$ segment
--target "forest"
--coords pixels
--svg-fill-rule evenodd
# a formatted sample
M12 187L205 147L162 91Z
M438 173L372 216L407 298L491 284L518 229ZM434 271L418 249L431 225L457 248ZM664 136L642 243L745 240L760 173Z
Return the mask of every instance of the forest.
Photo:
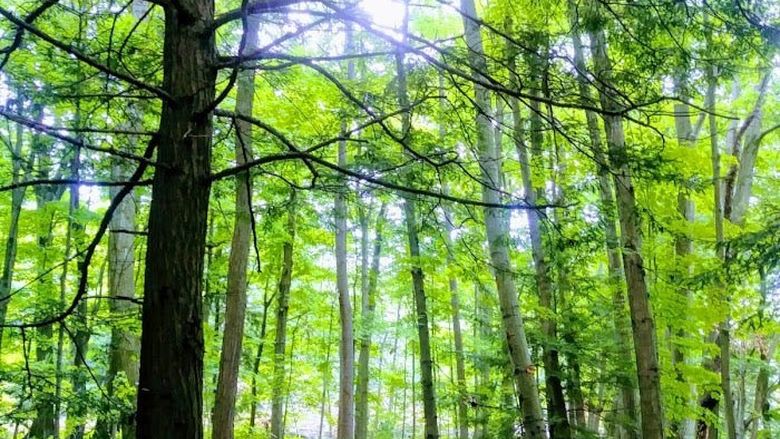
M771 0L0 0L0 439L506 439L771 439L780 437L780 83L780 4Z

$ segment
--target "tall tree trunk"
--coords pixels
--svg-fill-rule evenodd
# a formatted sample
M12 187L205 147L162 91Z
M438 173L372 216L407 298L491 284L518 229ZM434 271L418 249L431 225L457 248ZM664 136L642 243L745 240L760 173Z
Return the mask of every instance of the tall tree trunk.
M431 355L430 336L426 298L424 287L424 275L419 263L420 254L418 238L416 214L416 202L408 197L404 202L404 213L406 225L409 253L412 260L411 274L412 278L415 304L416 320L420 352L419 358L420 362L420 376L423 400L423 411L425 423L425 439L435 439L439 437L436 401L433 377L433 363Z
M9 227L6 240L2 271L0 279L0 354L2 354L3 329L2 325L6 322L7 309L11 298L14 268L18 244L18 229L21 210L25 194L25 187L12 190L11 199ZM16 137L11 161L12 165L11 184L18 183L23 178L22 171L24 130L21 124L16 124ZM29 165L23 175L29 174Z
M447 253L448 283L449 289L455 361L457 397L456 405L457 439L468 439L468 416L467 391L465 365L458 281L455 271L454 244L453 240L454 228L453 216L449 205L442 205L442 211L444 218L444 241ZM446 103L443 74L439 74L439 139L441 146L445 145L446 129L445 117L446 111ZM449 187L446 183L442 189L445 194L449 194Z
M49 263L49 254L53 236L54 214L46 207L51 203L61 198L66 186L35 186L36 210L44 214L37 232L38 257L36 261L36 270L39 279L37 291L37 297L43 309L51 309L56 302L54 294L54 286ZM43 398L35 401L36 411L36 417L30 427L29 432L29 439L41 439L53 437L59 434L57 427L55 405L50 394ZM46 179L50 177L52 162L46 146L42 142L40 134L35 133L32 139L32 153L36 178ZM36 338L35 361L42 363L51 363L54 359L52 340L53 333L51 324L36 329ZM42 107L38 104L34 104L32 110L37 122L41 123L43 115Z
M631 374L635 364L631 357L632 341L630 335L629 323L626 318L625 293L623 283L624 275L620 252L620 243L615 222L615 205L614 194L597 115L594 111L586 111L586 120L589 138L596 162L601 214L604 225L609 274L609 285L611 290L615 339L617 348L618 360L621 365L617 378L620 396L620 413L625 421L619 428L624 431L618 436L628 439L638 439L637 430L638 424L636 416L635 385ZM570 1L569 6L570 19L574 30L572 35L575 67L577 71L578 90L585 104L592 105L593 100L589 82L586 75L588 71L585 61L575 6Z
M733 224L742 225L752 191L754 169L760 144L760 138L763 115L763 108L772 78L772 69L768 69L757 88L758 95L753 109L731 140L735 143L729 147L738 161L738 165L732 165L736 169L731 169L727 178L724 208L724 216L730 220ZM742 138L744 141L741 145Z
M688 388L683 371L685 363L685 353L681 345L682 341L686 336L686 331L681 325L685 320L684 316L688 313L691 292L685 285L685 281L691 274L691 266L687 259L693 252L693 241L690 237L688 230L675 235L675 247L676 265L681 279L673 279L672 285L681 285L680 300L684 304L681 314L672 316L672 336L680 340L672 341L672 362L676 372L676 380ZM676 138L680 147L695 148L696 136L690 117L690 108L685 100L674 104ZM693 224L695 215L695 205L689 194L690 190L689 184L685 183L679 188L677 212L688 225ZM689 437L693 427L691 419L681 419L672 424L672 429L678 438L683 439ZM685 74L680 73L674 78L676 93L684 99L687 97L687 87ZM689 404L687 392L680 404L684 406Z
M74 313L75 329L72 340L73 344L73 358L72 363L74 367L71 379L74 394L81 400L86 390L86 378L81 367L86 364L87 349L90 336L87 318L87 300L81 300ZM68 227L65 257L61 282L61 293L63 297L67 288L67 271L71 245L75 246L76 254L80 254L83 244L83 237L84 226L78 221L78 211L80 207L79 185L70 185L70 191ZM72 425L70 439L83 439L85 431L84 418L86 414L86 407L79 403L72 404L68 409L68 417ZM71 174L75 180L79 180L80 158L80 148L76 147L71 164ZM80 111L77 108L76 119L78 125Z
M447 250L448 282L450 294L450 300L456 367L457 405L457 439L468 439L468 417L467 394L465 364L463 340L461 325L459 290L457 278L453 271L455 263L453 238L454 228L452 214L448 206L443 206L445 228L444 239Z
M165 26L163 52L163 89L173 98L163 101L160 125L156 138L158 142L157 161L152 190L144 283L144 295L137 422L137 439L203 438L202 410L203 364L204 347L202 321L202 284L208 209L212 127L211 106L214 100L216 71L212 66L217 56L213 32L203 32L211 25L214 15L214 0L181 0L165 4Z
M322 377L323 385L321 395L320 411L319 422L318 439L322 439L323 435L323 429L325 417L326 405L327 403L328 413L330 413L330 406L327 400L328 391L328 387L331 377L331 371L326 366L323 370L323 379ZM332 305L329 316L328 333L326 341L326 352L324 365L330 366L331 343L330 342L332 336L333 316L333 307Z
M251 178L249 170L236 175L235 209L234 226L228 266L224 330L215 399L212 417L212 439L234 439L234 420L238 377L244 332L246 306L247 270L250 243L252 238ZM236 100L236 114L252 116L254 93L254 82L255 70L250 68L239 72ZM242 120L236 120L235 161L239 166L252 159L252 125ZM255 16L248 16L244 30L242 54L254 53L258 47L258 38L259 18Z
M411 258L411 272L414 296L417 328L420 352L420 370L425 426L425 439L435 439L439 438L438 419L433 374L433 363L431 352L429 320L424 283L424 275L420 261L420 254L416 208L416 200L411 196L404 196L403 204L409 254ZM399 49L396 53L396 60L399 106L403 110L402 119L402 137L405 150L410 147L411 129L411 117L408 98L404 53ZM409 10L405 9L404 34Z
M553 300L553 291L546 252L542 240L540 214L538 210L526 209L538 294L541 307L545 309L541 320L542 332L544 337L543 360L545 371L545 385L550 434L551 439L567 439L571 436L563 390L557 345L557 325ZM520 166L524 190L525 202L534 207L537 203L537 189L532 182L531 162L532 158L529 154L523 137L520 105L517 99L511 99L514 124L514 133L513 138ZM531 149L540 153L543 149L542 136L531 134ZM541 130L541 116L537 111L530 114L531 126ZM497 149L496 154L500 155L501 151Z
M369 364L374 315L376 300L375 296L378 277L382 243L382 225L384 220L385 206L383 203L377 215L375 230L376 235L374 242L370 268L364 277L365 281L361 290L361 317L362 324L358 367L356 401L356 408L355 437L359 439L366 439L368 435L368 386L370 377ZM368 269L368 219L365 213L361 215L362 251L364 252L363 263Z
M720 151L718 143L717 117L714 115L717 83L717 75L714 67L709 68L707 74L708 82L705 105L710 113L708 117L713 175L712 181L713 185L714 210L713 214L715 226L716 247L718 258L723 262L725 255L721 245L723 241L724 199L724 185L722 180L721 173ZM717 439L718 434L717 425L708 423L707 417L703 412L708 411L717 419L719 415L719 398L711 391L707 391L700 397L699 404L702 414L696 421L695 432L696 439ZM720 361L719 356L712 358L705 358L703 366L717 374L720 368ZM708 336L709 341L716 341L718 336L717 330Z
M519 312L518 295L514 279L507 245L508 237L508 226L505 213L502 209L489 207L484 209L485 222L490 255L498 292L502 318L513 369L513 374L520 396L525 434L530 438L534 439L547 437L537 386L534 377L535 367L531 360L523 321ZM495 204L502 202L499 190L500 174L488 113L491 107L489 93L486 88L475 82L475 103L477 131L477 144L484 183L482 187L482 200L488 203ZM469 50L468 60L474 79L481 78L487 67L479 25L474 20L477 16L474 0L461 0L466 43Z
M748 423L749 439L757 439L762 424L766 429L769 419L769 406L768 402L769 390L769 380L771 372L770 364L773 358L777 346L780 341L780 335L776 334L771 334L764 340L762 340L758 348L761 362L759 371L756 378L756 382L752 412ZM759 330L763 327L767 303L768 288L766 276L763 269L760 272L761 279L760 284L761 302L759 310ZM740 416L737 421L742 421Z
M286 338L290 291L292 279L293 254L296 224L295 214L296 192L291 188L290 203L288 214L287 231L289 235L283 246L282 269L278 288L276 326L276 331L274 347L274 358L271 419L271 438L280 439L284 438L284 408L285 394L284 389L285 367Z
M135 280L134 276L135 254L133 232L136 226L136 201L132 196L128 196L118 206L109 224L108 275L109 295L116 300L111 300L109 304L111 314L123 320L133 317L135 304L131 302L135 297ZM129 386L136 387L139 378L138 367L139 339L132 331L123 325L112 327L109 355L108 387L110 394L115 394L117 375L123 374ZM135 406L134 401L130 401L128 405L123 405L118 424L122 439L135 439L135 424L134 420ZM112 178L121 181L127 179L127 173L122 164L115 162L112 166ZM114 187L110 191L111 198L115 197L119 189Z
M108 276L109 310L113 317L123 321L135 318L135 261L134 234L136 226L136 200L131 191L118 205L109 223L108 250L107 254ZM109 363L106 378L107 393L115 397L117 388L116 378L123 373L127 384L133 388L137 387L139 376L138 367L139 341L134 332L125 325L116 325L111 328L111 339L109 347ZM122 439L135 439L135 400L120 400L121 405L118 422L103 418L98 420L95 436L101 439L113 438L117 429ZM111 162L111 176L113 181L126 181L129 176L129 172L123 160L116 159ZM140 131L142 127L139 111L135 103L130 103L128 107L129 129L133 131ZM131 151L136 149L138 141L137 136L128 136L128 146ZM108 193L112 199L120 192L120 187L111 187ZM136 5L142 2L134 2L133 13L137 14Z
M337 439L353 439L355 434L354 427L354 350L353 314L349 291L349 282L347 270L347 217L346 194L347 189L346 180L335 197L334 216L336 233L335 241L336 272L341 328L341 333L339 349L339 363L340 367L339 384L339 405L337 435ZM351 25L347 24L346 34L345 53L350 54L354 52L354 38ZM346 168L346 141L339 141L337 163L342 168ZM353 79L355 75L354 63L350 61L348 65L348 79ZM342 121L342 131L346 131L346 121Z
M257 411L258 377L260 364L264 350L267 327L269 309L273 298L273 294L270 299L268 296L268 282L266 282L263 295L263 314L261 319L261 323L258 344L253 360L251 385L250 390L251 394L250 427L253 428L256 426Z
M641 420L643 439L659 439L663 437L664 430L660 388L660 376L655 327L645 276L643 257L641 253L641 239L640 214L637 207L623 128L622 117L612 114L603 117L607 134L608 154L613 174L620 225L623 262L627 282L640 396ZM590 33L590 39L593 45L593 55L596 76L603 85L599 91L602 108L607 111L620 111L620 105L613 91L612 78L612 67L607 53L606 38L603 30L597 30Z

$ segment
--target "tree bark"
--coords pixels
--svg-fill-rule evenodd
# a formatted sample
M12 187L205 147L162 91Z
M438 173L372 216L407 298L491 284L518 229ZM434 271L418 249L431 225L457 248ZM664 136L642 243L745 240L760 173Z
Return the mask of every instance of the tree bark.
M334 214L336 234L335 239L336 272L341 328L341 333L339 349L340 368L339 385L339 405L337 435L337 439L353 439L355 434L354 425L354 340L352 307L349 292L349 282L347 270L347 216L346 195L347 185L343 184L335 198ZM339 141L337 162L340 167L345 168L347 159L346 154L346 141ZM354 52L354 39L351 25L347 24L345 53L350 54ZM348 79L353 79L355 75L354 63L350 61L348 65ZM342 131L346 131L346 120L342 124Z
M450 293L450 300L454 345L456 366L457 404L457 439L468 439L468 417L467 394L465 364L463 340L461 324L459 290L457 278L453 272L454 266L454 249L453 238L454 228L452 215L448 206L443 206L445 231L444 236L447 252L447 264L449 269L448 278L448 285Z
M523 320L519 312L518 295L514 279L507 245L508 237L508 227L504 211L496 208L485 208L484 213L488 245L498 292L503 324L513 369L513 374L520 396L525 435L534 439L547 437L537 386L534 377L535 367L531 360ZM497 162L498 158L494 146L488 113L490 108L489 90L475 82L475 103L477 131L477 144L483 179L482 200L488 203L500 203L500 193L498 189L500 172ZM477 17L474 0L461 0L461 9L464 13L463 20L466 42L469 51L468 60L473 76L478 79L487 68L479 25L472 19Z
M724 216L730 220L733 224L742 225L752 191L752 184L755 164L760 143L761 126L763 117L763 107L772 77L772 70L768 69L757 88L758 96L753 109L737 132L728 139L734 143L730 147L732 154L738 159L738 165L733 165L728 174L725 189ZM744 148L741 142L744 137Z
M266 282L263 295L263 314L261 320L260 331L257 349L253 358L251 386L250 389L251 394L250 427L253 428L256 426L257 411L258 376L260 364L264 350L269 310L273 297L268 298L267 294L268 290L267 286L268 282Z
M329 316L328 333L326 344L325 366L322 380L323 384L321 395L320 411L319 422L318 439L322 439L323 435L323 429L325 417L326 403L328 408L328 413L331 412L327 397L328 393L328 387L331 377L331 372L329 368L330 364L331 346L330 340L332 336L333 316L333 307L332 305Z
M420 375L422 391L425 426L425 439L435 439L439 437L437 408L433 378L433 362L431 353L429 320L424 282L424 275L420 262L420 254L416 208L416 200L410 196L405 196L403 201L404 213L404 221L406 226L408 249L411 260L411 270L420 354ZM404 61L404 53L399 49L396 53L396 59L399 107L403 110L402 119L402 136L405 151L410 146L411 130L411 117L408 99L408 94Z
M619 364L623 365L617 377L620 396L620 413L625 420L619 428L624 432L618 436L628 439L637 439L637 426L635 392L636 387L631 375L635 365L631 357L632 343L626 313L623 266L620 256L620 242L615 222L615 204L613 186L611 181L597 114L592 111L585 111L589 139L596 163L602 221L604 225L609 277L609 286L612 293L612 302L614 331ZM578 89L584 103L592 105L593 101L590 85L586 76L588 69L586 65L576 12L576 6L570 3L569 8L570 19L574 30L572 36L574 52L574 61L577 72Z
M557 325L553 301L553 291L546 252L543 244L539 210L529 209L526 212L528 223L537 288L540 306L545 309L541 322L542 332L544 337L543 352L543 362L545 370L545 385L550 435L554 439L567 439L572 437L563 392L559 354L557 348ZM513 138L519 161L524 190L525 201L533 207L537 204L537 189L532 182L531 161L523 136L520 104L514 97L511 101L514 125ZM540 153L543 149L542 136L531 134L531 149ZM531 125L541 129L541 118L539 113L531 113ZM501 151L497 149L496 154L500 155Z
M641 238L640 215L637 208L621 116L606 114L603 118L607 136L608 154L613 174L621 233L621 241L623 261L628 288L629 304L631 316L640 396L641 422L643 439L661 439L664 433L660 386L660 378L655 325L645 278L644 263L641 253ZM617 111L621 108L619 102L614 95L612 81L612 67L607 53L606 38L603 30L597 30L590 33L590 39L593 45L593 56L596 76L603 85L599 91L602 109L610 111Z
M274 358L271 419L271 438L280 439L284 438L284 405L285 395L284 388L287 321L288 316L290 292L292 277L294 241L296 230L296 210L294 205L296 201L296 191L291 188L290 203L288 214L287 231L289 235L283 246L282 269L278 289L278 299L276 322L276 331L274 347Z
M87 300L81 300L74 313L74 319L75 333L72 338L73 346L73 356L72 363L74 367L71 378L72 390L79 399L83 398L86 390L86 381L80 366L85 364L90 335L87 318ZM63 299L67 288L67 277L71 246L75 246L78 255L83 245L83 236L84 226L78 221L78 211L80 207L79 185L71 185L70 190L68 228L66 243L65 260L61 282L61 292ZM79 403L68 406L68 417L72 425L70 439L83 439L85 431L84 419L86 407ZM75 180L79 180L80 158L80 148L76 147L71 164L71 174ZM76 117L77 123L80 118L77 110ZM62 325L60 330L65 329ZM81 262L80 256L77 260Z
M47 210L47 205L62 198L66 186L53 187L41 186L35 186L36 210L44 215L43 226L37 230L38 257L36 261L36 271L39 278L37 292L37 299L44 309L52 309L54 302L54 286L49 264L49 253L53 237L54 213ZM30 439L42 439L51 437L59 434L57 427L55 405L50 394L43 398L35 401L36 417L30 427L28 435ZM46 145L42 142L41 135L36 133L32 139L32 153L36 178L46 179L50 177L52 162ZM52 362L54 353L52 343L53 332L51 324L36 329L36 341L35 358L36 362L48 363ZM43 112L41 105L33 104L32 112L39 124L42 120Z
M670 329L676 341L672 340L672 362L675 369L677 381L690 389L686 384L686 379L682 371L685 364L685 352L680 343L686 336L686 332L682 326L689 308L691 292L685 285L685 280L692 274L692 268L687 259L693 252L693 242L687 230L679 233L675 236L675 253L678 276L673 276L672 285L681 285L680 299L684 305L680 314L672 316ZM674 108L676 137L680 147L695 148L696 137L690 118L690 108L686 101L675 103ZM688 184L683 184L678 191L678 213L687 225L693 224L695 216L695 204L689 195L690 189ZM679 439L687 439L692 432L693 426L690 419L681 419L675 421L671 428ZM687 95L685 75L681 73L674 78L676 93L686 99ZM688 397L686 394L679 403L684 406L689 405Z
M158 135L157 165L153 181L144 282L144 296L138 405L138 439L168 439L178 438L199 439L203 437L202 402L203 372L202 283L208 210L212 128L211 106L214 101L216 70L212 67L217 55L213 33L203 31L210 26L214 15L214 0L182 0L165 5L165 26L163 56L163 88L172 98L164 101Z
M224 329L214 407L212 415L212 439L234 439L234 420L238 378L244 333L245 315L246 311L247 269L250 243L252 239L251 177L249 171L236 174L235 212L234 225L228 267ZM236 114L252 116L254 93L254 69L249 68L238 72L236 102ZM239 166L252 159L252 125L242 120L236 120L235 163ZM248 16L244 30L242 54L254 53L258 47L258 38L259 18L255 16Z
M364 277L365 281L361 290L361 318L362 324L358 367L356 401L356 408L355 437L359 439L366 439L368 435L368 386L370 377L369 368L371 341L376 300L376 293L382 244L382 225L384 220L385 206L383 203L376 218L375 232L376 234L374 242L370 268ZM368 268L368 217L364 214L361 218L362 246L362 252L364 252L363 264Z

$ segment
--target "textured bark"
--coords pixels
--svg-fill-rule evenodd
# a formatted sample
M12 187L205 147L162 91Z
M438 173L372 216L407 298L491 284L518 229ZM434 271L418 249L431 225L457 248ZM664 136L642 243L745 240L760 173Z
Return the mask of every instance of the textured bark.
M336 273L339 302L339 311L341 326L341 333L339 349L339 363L340 367L339 384L339 406L337 432L337 439L353 439L355 434L354 425L354 344L353 322L352 307L349 292L349 282L347 270L347 216L346 195L347 185L343 184L335 198L334 215L336 233L335 240ZM340 167L346 167L346 141L340 141L338 147L338 153L337 162ZM353 53L354 45L352 29L348 25L346 33L345 53ZM355 76L354 63L348 62L348 76L351 80ZM346 123L342 122L342 131L346 131Z
M25 194L25 188L18 188L11 191L11 199L9 227L5 243L5 249L2 272L0 279L0 355L2 351L3 329L2 325L6 323L6 315L11 293L18 242L18 233L19 219ZM13 151L11 177L11 184L21 181L22 177L23 138L24 132L21 124L16 124L16 138ZM25 177L29 171L25 171Z
M385 208L384 203L378 212L375 228L376 235L374 242L370 268L368 266L368 218L364 213L361 218L361 251L364 256L362 262L367 272L362 276L361 299L361 319L362 323L358 364L356 401L355 438L364 439L368 437L368 386L370 377L369 366L371 343L371 339L376 301L376 293L382 244L382 226L384 219Z
M505 211L494 208L485 208L484 213L488 245L499 297L503 325L506 337L513 369L513 375L518 389L523 417L523 426L526 436L534 439L547 437L538 391L534 375L535 367L531 360L523 320L519 312L518 293L514 280L507 242L509 238ZM474 103L476 108L477 144L483 179L482 200L489 203L497 203L501 201L499 192L500 174L488 114L490 107L489 91L475 81L475 96ZM461 0L461 9L464 13L463 21L467 46L469 50L468 62L475 80L486 70L486 62L479 25L469 17L477 17L474 0Z
M623 366L616 377L620 394L620 414L623 420L618 436L628 439L637 439L637 426L635 392L636 387L631 375L635 364L631 357L632 343L629 324L626 318L624 275L620 252L620 242L616 227L614 194L597 115L594 111L585 111L589 139L596 163L602 221L604 225L609 274L609 284L612 295L613 319L615 338L619 363ZM578 90L585 104L592 105L594 101L586 74L588 70L586 65L576 12L576 6L570 3L569 10L573 31L572 35L575 67L577 71Z
M152 190L144 282L144 296L137 423L137 439L203 438L202 411L203 366L202 285L208 210L212 128L211 105L214 99L216 71L212 67L216 54L214 36L206 30L214 16L214 0L183 0L166 4L163 61L163 89L173 98L163 102L158 139L157 163Z
M234 435L234 420L238 377L242 347L246 309L247 269L250 243L252 239L251 178L249 170L236 175L235 209L234 226L228 266L224 329L214 407L212 415L212 439L232 439ZM236 100L236 113L251 117L254 97L254 69L247 69L239 72ZM235 159L236 165L241 165L252 159L252 125L242 120L236 120ZM247 17L242 54L254 53L258 47L258 38L259 18L255 16Z
M640 398L641 420L643 439L659 439L663 437L663 414L661 400L659 367L655 326L646 283L643 258L641 254L641 237L640 216L636 202L623 129L622 117L613 115L605 115L603 119L607 135L608 155L613 174L618 214L621 230L621 240L623 263L628 288L629 306L631 315ZM595 75L604 86L599 91L602 108L609 111L615 111L621 108L614 94L611 76L612 68L607 52L606 39L603 29L589 33L593 48Z
M136 202L130 193L118 206L109 225L108 275L109 295L120 300L111 300L109 304L112 315L122 319L132 318L137 306L126 299L134 299L135 293L134 264L135 266L134 235L126 232L136 230ZM112 395L115 390L114 382L119 374L123 374L128 384L135 387L139 379L138 366L139 342L133 331L120 325L112 328L109 358L108 387ZM135 437L134 404L122 410L118 425L122 439L131 439ZM112 178L120 182L128 177L121 164L115 162L112 167ZM118 188L110 190L112 199L119 190Z
M283 245L282 268L278 289L278 302L276 314L276 331L274 347L274 358L271 419L271 438L276 439L282 439L284 435L284 410L285 394L284 390L286 339L290 292L292 277L294 241L296 229L295 191L292 189L288 214L287 229L289 236Z

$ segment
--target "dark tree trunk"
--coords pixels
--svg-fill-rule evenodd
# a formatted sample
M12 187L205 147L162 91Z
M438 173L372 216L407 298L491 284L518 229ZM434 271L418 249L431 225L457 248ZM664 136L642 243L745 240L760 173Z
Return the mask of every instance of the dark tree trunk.
M286 341L287 323L293 263L293 254L296 224L295 219L295 191L292 189L288 214L287 231L290 235L283 245L282 270L278 287L278 300L274 349L273 385L272 390L271 435L273 439L282 439L284 435L284 408L285 394L284 390Z
M416 214L416 200L408 195L403 202L409 254L411 258L411 272L415 305L417 328L420 352L420 366L425 426L425 439L437 439L439 435L435 391L433 379L433 362L431 353L429 320L426 295L424 285L424 275L419 261L420 253ZM396 55L396 61L399 105L404 111L402 118L402 135L405 143L404 148L408 147L411 135L411 116L409 107L405 65L403 52L399 51Z
M201 439L203 435L202 413L203 361L204 347L202 321L202 283L208 210L212 127L211 106L215 90L215 45L213 35L205 31L212 21L214 13L213 0L181 0L165 6L165 29L163 63L163 88L172 98L164 102L158 136L157 166L155 170L149 219L148 245L146 256L139 389L137 418L139 439Z
M258 344L253 360L251 385L250 389L251 395L250 422L249 422L251 429L256 426L257 411L258 377L259 369L264 349L268 318L268 312L273 296L269 300L268 295L267 282L263 295L263 312L261 320Z
M0 279L0 354L2 354L3 324L5 325L7 309L9 303L18 243L18 232L19 220L22 204L24 200L25 188L21 187L11 191L11 201L9 227L6 241L2 272ZM24 132L21 124L16 124L16 139L13 152L12 165L12 184L19 182L22 177L22 154L23 138Z

